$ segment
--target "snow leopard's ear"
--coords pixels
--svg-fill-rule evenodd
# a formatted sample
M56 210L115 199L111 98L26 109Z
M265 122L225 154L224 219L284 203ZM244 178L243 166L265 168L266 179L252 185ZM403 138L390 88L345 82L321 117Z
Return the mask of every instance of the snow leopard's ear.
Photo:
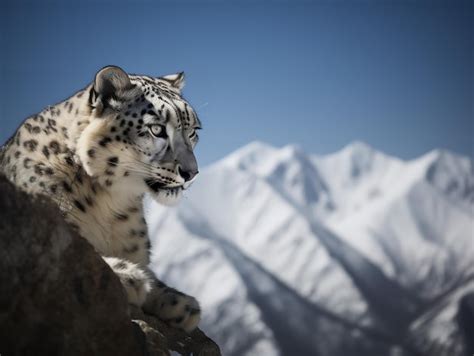
M127 72L116 66L107 66L98 71L95 77L93 88L90 99L90 104L97 112L98 115L108 106L114 107L120 104L120 101L128 97L134 86L131 82Z
M185 82L185 76L184 72L180 72L178 73L164 76L159 79L161 79L167 81L170 85L172 87L180 91L184 88Z

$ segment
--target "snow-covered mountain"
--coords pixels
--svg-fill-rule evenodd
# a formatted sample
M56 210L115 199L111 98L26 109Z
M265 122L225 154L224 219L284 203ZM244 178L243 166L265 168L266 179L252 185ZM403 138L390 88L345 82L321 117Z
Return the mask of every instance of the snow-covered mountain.
M178 207L166 209L148 201L148 217L154 248L153 268L169 284L197 297L203 308L202 328L221 345L225 355L440 355L462 355L474 352L472 340L464 334L473 330L474 314L474 170L472 160L439 149L409 162L383 154L363 143L356 142L333 154L322 156L309 155L296 145L276 148L255 141L203 170Z

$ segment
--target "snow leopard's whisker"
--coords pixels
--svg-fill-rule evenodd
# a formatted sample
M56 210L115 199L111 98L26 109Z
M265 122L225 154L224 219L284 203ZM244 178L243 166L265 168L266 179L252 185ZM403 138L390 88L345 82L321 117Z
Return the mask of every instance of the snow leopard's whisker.
M163 168L157 167L154 165L150 163L139 161L141 160L136 159L130 155L130 157L129 158L133 160L132 163L138 164L138 165L146 167L152 169L162 169L163 171Z
M111 166L120 167L121 167L130 171L147 174L153 174L155 170L164 171L169 171L166 169L161 167L157 167L150 164L138 161L134 160L136 161L123 161L115 163L110 163Z
M204 102L204 103L200 105L200 106L196 108L196 111L199 111L204 108L208 106L209 104L209 102Z
M150 163L141 161L135 157L134 158L131 154L124 152L120 154L130 159L132 160L130 161L125 161L119 162L115 165L119 165L122 163L130 163L135 164L148 168L152 171L159 170L164 171L168 171L167 169L160 167L158 167Z
M141 169L141 168L134 165L122 164L123 165L118 165L122 168L127 171L140 174L141 175L149 176L150 175L154 173L149 170L145 169Z
M128 155L127 159L132 159L129 161L123 161L123 160L116 163L110 163L111 165L116 166L122 166L125 164L130 164L139 166L151 169L155 169L158 168L149 163L143 162L135 158L130 155Z

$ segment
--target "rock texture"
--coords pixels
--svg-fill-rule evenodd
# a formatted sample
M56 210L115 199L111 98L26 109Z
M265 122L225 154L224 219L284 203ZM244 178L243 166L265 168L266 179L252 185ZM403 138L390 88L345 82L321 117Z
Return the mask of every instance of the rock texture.
M131 322L130 311L119 280L87 241L76 234L65 222L56 206L45 197L31 197L19 191L1 175L0 177L0 354L9 356L24 355L169 355L171 349L182 354L207 355L220 355L218 346L197 329L190 335L169 327L161 321L137 311L132 311L135 321Z
M474 355L474 293L469 293L461 298L458 311L457 318L458 323L461 330L464 341L466 346L465 349L465 355L472 356Z
M177 330L169 327L162 321L149 315L146 315L140 310L136 308L131 311L133 320L142 330L146 336L147 345L150 356L155 356L168 355L168 349L183 355L216 356L221 354L218 345L206 336L202 331L198 329L189 334Z

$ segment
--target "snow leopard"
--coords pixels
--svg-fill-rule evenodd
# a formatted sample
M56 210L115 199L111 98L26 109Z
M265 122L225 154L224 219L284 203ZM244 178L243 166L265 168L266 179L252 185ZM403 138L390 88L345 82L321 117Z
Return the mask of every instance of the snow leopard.
M0 150L0 172L26 193L47 195L58 205L68 223L84 238L88 240L120 279L130 303L178 328L189 332L196 328L201 316L201 309L196 299L167 286L150 271L150 241L144 213L143 199L146 193L160 204L171 205L178 203L184 189L188 189L198 173L198 167L194 152L201 124L195 111L181 94L184 84L184 73L155 77L143 75L130 75L118 66L107 66L98 71L90 84L69 98L26 119Z

